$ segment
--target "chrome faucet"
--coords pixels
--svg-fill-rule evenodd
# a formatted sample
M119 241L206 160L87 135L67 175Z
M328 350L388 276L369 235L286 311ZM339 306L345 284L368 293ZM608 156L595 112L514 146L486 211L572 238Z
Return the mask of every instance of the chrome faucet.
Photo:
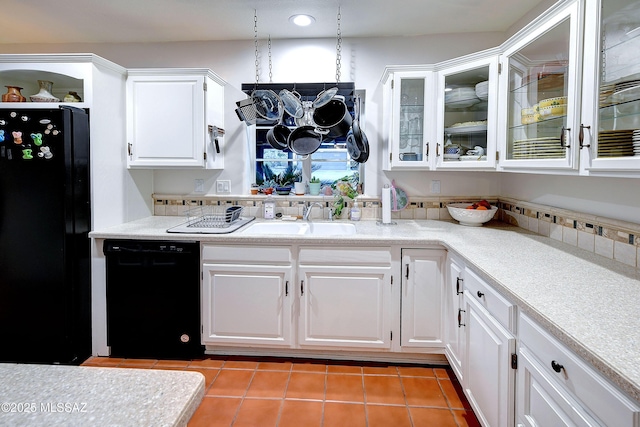
M305 221L309 221L310 214L312 210L313 207L316 206L320 207L321 209L323 208L322 204L318 202L315 202L304 208L303 215L303 220Z

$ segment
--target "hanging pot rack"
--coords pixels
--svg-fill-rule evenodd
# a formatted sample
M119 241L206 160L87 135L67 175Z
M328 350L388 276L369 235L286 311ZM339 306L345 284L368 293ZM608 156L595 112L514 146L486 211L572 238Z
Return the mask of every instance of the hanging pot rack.
M314 111L326 105L335 99L339 99L345 104L349 115L353 115L355 100L355 86L353 82L341 83L341 51L342 47L341 24L341 11L338 7L337 21L336 64L336 83L318 83L292 84L272 83L272 76L271 37L268 38L269 78L269 83L259 83L259 59L257 25L257 12L254 11L255 80L255 84L242 84L242 91L248 95L247 99L236 102L238 107L235 111L239 119L249 125L258 124L275 126L285 124L293 128L291 134L297 128L303 126L307 127L314 126L320 142L329 133L328 129L322 128L303 119L308 116L313 116ZM347 120L349 132L351 132L351 120Z

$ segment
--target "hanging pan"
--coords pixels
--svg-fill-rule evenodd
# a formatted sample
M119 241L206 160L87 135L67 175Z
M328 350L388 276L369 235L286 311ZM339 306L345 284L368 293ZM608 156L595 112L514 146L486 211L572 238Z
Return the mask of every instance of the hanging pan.
M291 132L289 128L283 124L283 117L284 113L280 107L281 112L278 123L269 130L266 136L267 141L274 149L283 150L287 150L288 146L288 138Z
M355 105L355 118L353 122L351 131L350 132L353 138L352 144L356 146L357 151L361 154L357 158L353 158L357 162L362 163L366 162L369 156L369 146L368 141L366 136L360 127L359 121L360 119L360 108L361 110L360 97L357 95ZM349 144L349 138L347 138L347 147Z
M307 125L303 126L300 126L294 129L290 134L288 138L288 148L297 155L306 156L311 154L318 150L322 143L324 134L329 133L325 130L316 128L315 126Z

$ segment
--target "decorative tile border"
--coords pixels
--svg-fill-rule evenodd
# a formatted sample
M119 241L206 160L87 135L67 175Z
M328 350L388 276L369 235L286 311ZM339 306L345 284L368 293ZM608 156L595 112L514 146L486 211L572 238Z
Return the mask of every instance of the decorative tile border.
M640 224L632 223L578 212L501 197L498 206L501 221L523 228L536 233L618 261L640 269Z
M445 206L449 203L472 203L483 198L500 208L495 219L618 261L636 268L640 268L640 224L631 223L503 197L489 196L463 197L411 197L408 206L400 211L392 212L392 219L415 219L452 220ZM189 209L200 206L244 206L246 215L262 217L264 196L198 196L161 195L153 194L154 215L185 216ZM276 210L284 215L303 216L303 207L308 203L320 202L325 208L312 210L312 219L327 219L334 200L332 196L275 196ZM380 198L361 196L357 199L360 206L362 219L377 219L381 217L381 207ZM350 203L338 219L347 219Z

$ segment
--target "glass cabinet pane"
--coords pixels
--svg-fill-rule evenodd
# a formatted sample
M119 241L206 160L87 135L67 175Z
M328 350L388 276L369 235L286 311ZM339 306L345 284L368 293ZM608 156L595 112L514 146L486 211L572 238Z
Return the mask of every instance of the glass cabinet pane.
M638 56L640 49L640 1L622 0L615 1L603 0L601 18L600 86L599 101L599 126L597 140L597 158L640 156L640 63Z
M425 78L400 78L399 131L399 153L398 160L401 162L412 162L421 161L426 158L424 136L425 96Z
M511 57L509 63L509 106L507 152L507 159L518 160L538 159L542 160L557 159L565 159L568 155L564 140L567 124L566 105L567 107L569 53L570 49L570 20L569 17L524 47Z
M487 123L489 92L489 65L483 67L445 76L444 97L445 101L444 112L444 149L443 158L445 162L455 162L469 160L486 160L487 146Z

